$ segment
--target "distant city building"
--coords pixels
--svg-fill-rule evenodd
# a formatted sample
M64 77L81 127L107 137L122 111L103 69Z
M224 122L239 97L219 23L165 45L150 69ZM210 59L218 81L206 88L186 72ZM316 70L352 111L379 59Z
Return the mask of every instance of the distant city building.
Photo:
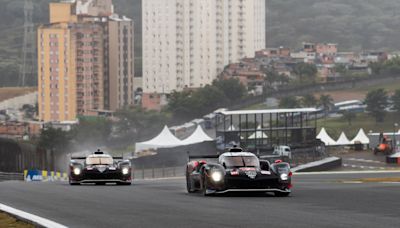
M58 3L50 3L50 24L42 25L38 27L38 60L39 104L39 119L46 122L74 121L79 115L85 116L103 113L107 110L115 111L120 108L134 104L133 77L133 22L128 18L114 14L112 0L79 0L75 1L65 1Z
M142 5L143 61L143 107L156 107L158 102L162 101L158 94L168 94L175 90L180 91L186 88L199 88L211 83L227 64L239 61L242 57L254 57L255 51L265 49L265 0L250 0L242 1L220 0L143 0Z

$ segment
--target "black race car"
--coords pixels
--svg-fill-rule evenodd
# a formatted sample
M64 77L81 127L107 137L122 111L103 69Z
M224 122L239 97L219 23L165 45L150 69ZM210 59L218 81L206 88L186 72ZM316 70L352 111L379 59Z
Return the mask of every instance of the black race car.
M82 183L94 183L98 184L113 183L124 185L130 185L132 182L132 171L131 164L129 160L125 160L121 157L113 157L99 150L86 157L71 157L69 168L69 181L70 185L78 185Z
M278 160L271 164L266 160L259 160L254 153L244 152L241 148L235 147L220 155L202 156L189 156L189 161L186 168L187 191L190 193L201 191L205 195L233 192L272 192L277 196L289 196L292 187L291 180L292 173L289 164ZM195 158L200 159L207 159L216 158L219 160L214 163L208 163L204 160L191 160Z

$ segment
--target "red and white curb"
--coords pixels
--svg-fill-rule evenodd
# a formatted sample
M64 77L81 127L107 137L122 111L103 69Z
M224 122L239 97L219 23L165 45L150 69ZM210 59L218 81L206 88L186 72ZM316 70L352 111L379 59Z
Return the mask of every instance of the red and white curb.
M19 210L0 203L0 211L2 211L9 214L14 216L23 221L27 221L34 224L34 225L38 225L43 227L56 228L68 228L65 226L55 222L38 216Z

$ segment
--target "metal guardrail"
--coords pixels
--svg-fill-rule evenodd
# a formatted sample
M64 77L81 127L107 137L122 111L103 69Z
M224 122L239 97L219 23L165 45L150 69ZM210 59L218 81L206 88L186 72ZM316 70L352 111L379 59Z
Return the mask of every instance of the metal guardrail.
M10 173L0 172L0 181L18 180L24 180L24 174L22 173Z

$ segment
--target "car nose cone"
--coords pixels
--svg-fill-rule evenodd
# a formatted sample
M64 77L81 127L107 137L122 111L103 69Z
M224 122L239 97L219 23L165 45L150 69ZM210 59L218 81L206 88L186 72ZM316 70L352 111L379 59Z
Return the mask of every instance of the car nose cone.
M103 173L106 169L106 167L99 167L97 168L99 172Z

